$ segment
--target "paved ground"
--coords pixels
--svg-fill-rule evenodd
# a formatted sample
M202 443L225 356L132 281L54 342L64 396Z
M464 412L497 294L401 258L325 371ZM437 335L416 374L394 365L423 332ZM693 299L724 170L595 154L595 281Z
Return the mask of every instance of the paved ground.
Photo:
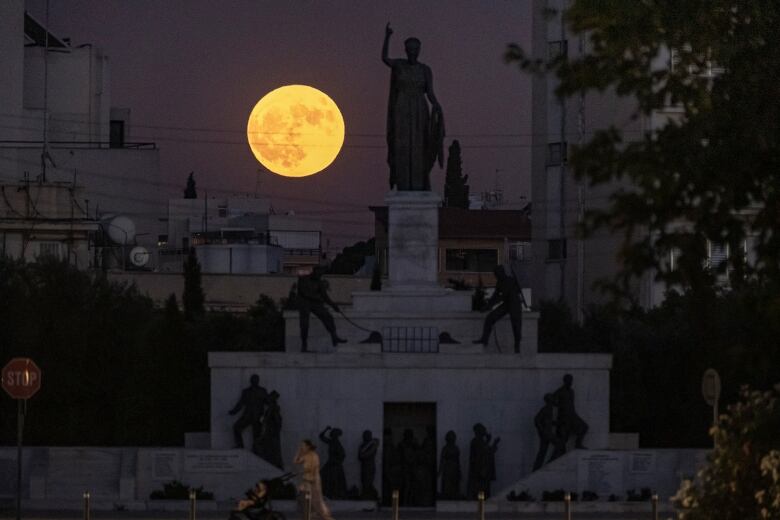
M103 520L185 520L189 519L188 512L121 512L99 511L92 513L92 518ZM401 511L399 520L477 520L476 515L452 514L437 513L433 511ZM639 514L635 513L627 514L578 514L574 512L570 520L653 520L651 513ZM22 520L46 520L83 519L83 513L79 511L52 511L50 512L23 512ZM562 513L545 515L491 514L486 514L486 520L566 520ZM390 510L374 513L343 513L337 516L336 520L390 520L392 516ZM196 518L209 520L218 519L227 519L229 513L217 511L204 511L197 514ZM15 520L15 514L13 510L1 509L0 514L0 520ZM289 520L300 520L299 516L295 513L286 515ZM658 520L667 520L670 515L661 515Z

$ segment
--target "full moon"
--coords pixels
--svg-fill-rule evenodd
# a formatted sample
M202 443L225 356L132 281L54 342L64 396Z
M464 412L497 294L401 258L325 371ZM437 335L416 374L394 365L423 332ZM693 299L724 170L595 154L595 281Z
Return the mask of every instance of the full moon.
M303 177L320 172L334 161L343 145L345 129L344 120L338 107L332 99L324 93L312 87L303 85L288 85L276 89L263 96L250 113L247 128L248 143L256 159L269 170L277 174L290 177Z

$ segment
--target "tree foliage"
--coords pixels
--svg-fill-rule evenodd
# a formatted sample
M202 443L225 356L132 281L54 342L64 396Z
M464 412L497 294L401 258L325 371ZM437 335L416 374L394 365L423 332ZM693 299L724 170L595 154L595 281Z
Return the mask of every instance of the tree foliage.
M184 289L182 297L185 319L190 321L200 317L204 314L205 310L204 306L205 296L202 287L202 282L201 269L194 248L190 248L188 255L183 265L184 283Z
M264 296L247 314L225 313L206 313L200 320L185 322L174 295L170 296L162 309L155 308L151 300L138 292L135 286L112 282L101 273L85 273L53 259L31 265L0 258L0 364L15 356L32 357L43 371L42 389L29 401L24 440L33 445L182 445L184 432L209 431L209 383L208 352L220 350L239 351L277 350L283 347L284 325L277 304ZM15 421L0 421L0 444L13 444L15 440ZM15 417L15 402L0 395L0 417Z
M197 199L197 195L196 182L194 178L194 172L190 172L187 180L185 190L183 191L183 195L185 199Z
M638 2L575 0L563 16L571 31L587 40L585 54L568 57L564 52L550 62L540 61L513 44L507 52L507 59L530 71L555 74L558 79L557 95L566 98L588 92L612 92L635 101L634 119L647 119L660 111L675 112L668 124L639 136L626 136L617 126L596 130L589 141L574 149L570 159L577 177L595 185L625 186L614 191L606 208L588 212L585 228L586 233L602 227L627 238L621 252L625 267L620 280L625 287L630 279L654 267L663 281L695 289L710 287L714 274L705 265L708 241L729 246L732 252L742 251L747 237L753 237L755 260L747 267L742 254L731 254L727 267L733 270L732 283L746 273L773 283L780 281L780 106L780 82L777 74L780 52L780 3L773 0L755 0L750 2L653 0ZM675 269L665 260L678 253Z
M705 447L709 444L706 434L712 415L701 396L700 385L703 372L711 367L719 371L723 385L722 403L735 403L741 384L749 384L756 388L767 388L780 380L780 296L774 291L761 286L748 285L713 297L691 292L684 294L670 293L662 305L650 310L634 309L630 312L611 307L595 307L588 309L583 325L577 324L563 303L546 302L540 305L539 344L541 352L604 352L613 354L613 365L610 375L610 401L611 431L639 433L642 447Z
M675 498L681 520L734 520L757 519L780 520L780 399L777 391L759 392L744 388L741 393L740 400L728 408L728 412L720 417L718 425L711 430L716 445L706 465L698 474L696 479L685 481Z
M356 273L364 264L366 256L370 256L375 255L375 240L372 238L367 241L359 241L350 246L346 246L333 260L330 265L328 271L331 274L336 274L351 275Z
M468 175L463 174L462 167L461 148L458 140L453 140L449 148L447 161L444 191L444 206L467 209L469 208L469 194Z

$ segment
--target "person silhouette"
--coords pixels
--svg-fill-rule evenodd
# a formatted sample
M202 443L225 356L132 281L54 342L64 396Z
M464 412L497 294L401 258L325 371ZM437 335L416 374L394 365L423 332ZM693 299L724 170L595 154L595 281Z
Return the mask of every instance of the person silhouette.
M301 341L301 352L308 352L308 346L309 314L312 313L319 318L329 333L334 347L347 341L337 335L334 319L325 307L326 303L336 312L340 312L338 305L332 301L328 293L328 284L322 277L324 269L320 266L315 266L310 274L299 278L297 284L297 304L299 312L299 318Z
M259 385L259 375L253 374L250 378L250 386L244 389L238 402L229 412L231 416L236 414L243 409L243 415L233 424L234 442L236 448L243 448L244 446L242 434L244 429L251 425L253 429L253 439L257 439L260 433L261 422L268 400L268 394L265 388Z
M509 313L514 339L514 351L519 354L522 335L522 313L524 301L520 288L515 277L507 274L504 267L500 265L494 269L496 280L496 286L494 291L487 303L485 308L490 309L497 304L500 304L490 311L485 320L481 337L472 343L487 345L492 330L496 322Z
M365 499L376 500L378 496L377 490L374 486L376 467L375 457L379 446L379 441L375 438L370 430L364 430L362 437L362 442L358 451L358 458L360 462L361 497Z
M460 462L460 451L456 443L457 438L455 432L451 430L445 434L445 445L442 449L440 455L439 469L438 473L441 478L441 498L449 500L455 500L460 498L461 467Z
M346 497L347 491L346 479L343 464L346 454L340 439L343 433L341 429L328 426L319 434L320 440L328 446L328 457L321 470L321 477L323 493L327 498L338 499L342 499Z
M536 415L534 419L534 424L538 434L540 445L533 467L533 471L540 469L545 463L546 454L551 443L554 448L550 460L551 461L557 458L564 453L565 449L564 443L558 436L556 429L557 423L554 418L555 406L555 399L553 395L548 393L544 395L544 400L545 404Z
M576 412L574 404L575 400L573 386L573 377L570 373L563 376L563 385L554 392L553 397L558 408L558 436L565 445L572 434L575 436L575 449L586 449L583 443L584 438L589 428L587 424Z

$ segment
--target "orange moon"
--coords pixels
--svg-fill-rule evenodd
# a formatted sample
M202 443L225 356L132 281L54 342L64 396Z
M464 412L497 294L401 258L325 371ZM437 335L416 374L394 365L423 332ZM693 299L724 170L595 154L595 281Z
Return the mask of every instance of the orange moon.
M303 85L288 85L273 90L260 99L251 112L247 126L247 139L252 152L258 161L269 170L277 174L290 177L304 177L320 172L330 165L338 155L343 144L345 131L344 119L337 105L329 96L317 89Z

